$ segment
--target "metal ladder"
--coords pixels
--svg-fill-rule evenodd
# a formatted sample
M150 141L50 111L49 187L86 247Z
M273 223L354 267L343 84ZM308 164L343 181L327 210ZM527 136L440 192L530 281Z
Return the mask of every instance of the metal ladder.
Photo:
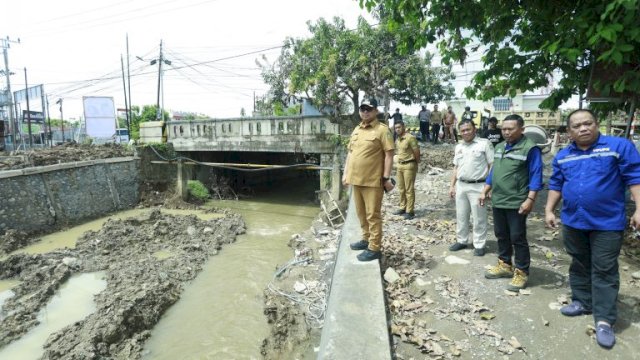
M336 220L341 219L344 224L345 219L343 214L338 205L338 204L332 196L329 190L320 190L316 192L320 199L321 207L327 218L332 228L336 228ZM323 200L323 197L321 196L324 192L327 195L330 203L328 207Z

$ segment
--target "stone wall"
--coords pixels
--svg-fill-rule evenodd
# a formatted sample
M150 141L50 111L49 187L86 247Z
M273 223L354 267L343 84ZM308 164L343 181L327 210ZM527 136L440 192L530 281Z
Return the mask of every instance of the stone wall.
M4 234L9 228L31 233L45 230L50 227L71 224L87 219L95 218L114 211L131 208L139 201L139 159L130 157L84 161L0 172L0 234Z

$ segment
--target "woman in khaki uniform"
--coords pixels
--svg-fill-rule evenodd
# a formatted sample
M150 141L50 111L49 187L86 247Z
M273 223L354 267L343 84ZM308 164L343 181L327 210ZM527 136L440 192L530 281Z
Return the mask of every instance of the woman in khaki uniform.
M381 210L383 190L390 191L394 186L390 180L394 150L393 137L387 125L380 123L377 119L377 101L373 99L365 99L361 104L359 111L362 122L356 127L352 133L348 147L348 153L345 165L345 172L342 179L344 185L352 185L354 200L363 235L363 240L350 244L352 250L365 250L356 257L361 261L369 261L381 258L382 226Z

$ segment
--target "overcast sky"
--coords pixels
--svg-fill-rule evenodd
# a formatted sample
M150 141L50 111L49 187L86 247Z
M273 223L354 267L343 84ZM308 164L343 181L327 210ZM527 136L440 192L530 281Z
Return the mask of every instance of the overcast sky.
M148 63L159 57L159 42L163 39L164 57L172 63L164 68L164 107L171 110L203 113L213 117L237 117L244 106L249 115L252 109L254 92L259 95L266 92L267 86L263 83L255 60L264 54L271 61L276 60L285 37L309 37L306 21L339 16L346 20L348 26L353 27L359 15L369 17L354 0L183 0L179 1L123 0L88 1L84 0L36 1L3 0L0 36L21 43L11 43L9 58L12 91L25 88L23 68L27 68L29 86L42 84L49 97L51 116L58 119L59 111L55 101L63 97L65 118L78 118L82 113L82 96L113 96L118 107L125 107L120 62L121 54L126 56L126 33L129 37L132 100L134 105L156 104L158 67ZM38 102L31 105L32 110L40 110ZM5 80L1 78L0 87L5 87Z

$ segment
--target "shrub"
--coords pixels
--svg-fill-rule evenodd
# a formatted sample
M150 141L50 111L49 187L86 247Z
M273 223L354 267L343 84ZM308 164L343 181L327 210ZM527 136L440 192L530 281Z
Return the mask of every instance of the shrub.
M196 199L202 201L204 201L209 198L209 191L204 185L202 182L195 180L189 180L187 184L188 188L189 194Z

